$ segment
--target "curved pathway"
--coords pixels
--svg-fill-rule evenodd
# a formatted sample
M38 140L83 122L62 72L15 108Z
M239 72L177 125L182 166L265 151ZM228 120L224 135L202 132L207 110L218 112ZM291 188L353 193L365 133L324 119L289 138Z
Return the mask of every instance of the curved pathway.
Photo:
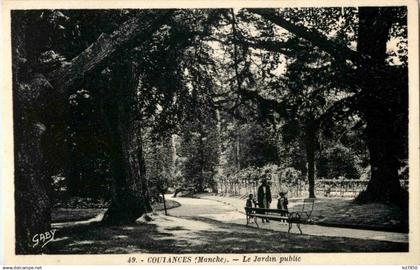
M166 216L160 211L150 214L151 220L141 217L135 223L123 225L105 226L95 223L99 218L80 223L76 226L56 227L57 238L46 246L45 253L54 254L92 254L163 253L167 254L178 253L259 253L311 252L407 252L408 244L397 237L368 231L341 229L309 225L303 226L304 235L292 234L285 233L287 227L278 223L262 224L261 229L244 226L246 217L238 211L242 208L242 201L238 199L237 204L225 201L219 197L212 196L200 199L190 198L173 198L169 198L181 203L180 207L168 210L170 215Z
M182 205L167 212L172 216L179 217L199 217L208 218L217 221L242 225L246 224L245 216L242 211L244 202L238 199L226 198L208 195L200 198L173 198L168 195L168 199L174 200ZM408 242L408 234L404 233L388 232L368 230L353 229L330 227L314 225L302 225L303 233L307 235L341 237L371 240L379 240L406 243ZM288 225L277 222L271 222L269 223L259 223L261 229L276 231L287 232ZM298 233L297 228L293 226L291 233Z

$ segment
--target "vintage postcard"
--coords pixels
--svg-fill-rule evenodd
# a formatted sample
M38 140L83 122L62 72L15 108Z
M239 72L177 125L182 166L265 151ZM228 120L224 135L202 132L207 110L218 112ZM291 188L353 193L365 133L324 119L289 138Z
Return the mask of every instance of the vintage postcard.
M3 238L0 249L5 265L88 264L129 264L133 265L212 264L222 265L253 264L395 264L412 266L420 263L419 190L419 36L418 5L416 0L304 1L6 1L2 2L1 166Z

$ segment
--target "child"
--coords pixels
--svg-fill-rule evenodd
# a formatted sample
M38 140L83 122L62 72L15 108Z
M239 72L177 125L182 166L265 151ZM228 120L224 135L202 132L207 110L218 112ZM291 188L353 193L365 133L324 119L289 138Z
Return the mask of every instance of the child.
M253 194L249 194L248 198L246 202L246 207L251 208L255 207L257 203L256 202L254 198L253 199Z
M282 190L279 194L278 202L277 204L277 208L281 210L288 210L288 200L286 196L287 192L284 192Z
M257 203L253 197L253 194L249 194L248 198L246 202L246 207L249 208L253 208L257 206ZM249 215L252 211L247 209L246 211L247 217L247 224L250 223L252 223L251 218Z

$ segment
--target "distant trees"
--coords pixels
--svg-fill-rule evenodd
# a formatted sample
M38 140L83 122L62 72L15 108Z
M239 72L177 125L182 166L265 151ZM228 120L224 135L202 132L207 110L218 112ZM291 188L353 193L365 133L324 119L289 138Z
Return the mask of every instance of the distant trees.
M216 130L214 115L209 114L209 115L197 121L195 125L184 125L181 137L179 153L181 159L183 160L182 165L182 169L184 180L184 188L189 188L196 192L203 192L206 188L214 189L214 177L217 172L217 167L219 159L218 146L218 140Z
M341 144L337 144L329 148L325 149L319 157L317 161L317 176L323 178L331 179L335 179L340 177L344 177L348 179L359 179L361 175L360 161L351 149L346 147Z
M335 88L348 94L333 103L321 116L319 120L322 125L333 120L342 119L357 114L366 125L365 133L366 137L365 141L370 153L370 163L375 164L368 190L359 197L359 201L390 201L400 203L404 198L399 187L398 176L399 159L404 159L405 154L400 149L406 149L407 113L406 42L406 12L405 7L373 8L286 9L282 10L264 9L249 9L241 14L241 22L237 22L234 33L237 37L234 41L245 48L261 49L271 52L274 57L280 53L290 59L295 59L310 48L326 54L331 60L326 62L330 75L326 77L320 76L323 80L318 83L323 88ZM263 110L270 108L274 111L284 110L284 100L265 91L249 91L254 85L261 89L261 83L255 84L257 70L261 70L258 66L258 61L249 60L250 54L246 54L244 67L248 75L252 74L253 79L241 80L248 86L238 90L245 99L253 99L258 101ZM387 50L387 42L398 39L398 53L390 55ZM239 24L247 24L261 31L252 33L239 29ZM380 115L384 112L393 112L383 122ZM305 131L308 143L315 136L310 136L312 129ZM313 175L312 162L308 162L308 176ZM272 30L276 25L288 31L277 31L277 36ZM308 161L313 160L313 149L307 153ZM253 14L257 14L268 21L267 25ZM307 148L311 150L316 143L309 143ZM273 63L270 71L277 75ZM276 62L284 62L280 56ZM270 74L263 70L262 76ZM275 57L268 62L275 63ZM277 88L281 90L283 86L278 84ZM293 83L300 83L295 80L289 80ZM375 31L375 35L367 34ZM378 135L387 133L384 137ZM245 75L240 72L236 75ZM357 51L351 48L357 47ZM381 49L373 51L377 47Z
M366 124L366 141L370 154L370 162L372 166L371 178L366 192L360 195L358 201L384 201L402 203L407 197L402 194L398 178L399 159L402 153L397 149L406 149L407 139L405 132L407 131L407 97L408 91L406 61L404 50L404 45L407 41L407 20L405 7L361 7L356 10L346 9L309 10L319 20L315 27L302 26L297 15L299 10L286 10L285 17L273 10L256 9L250 10L295 35L310 42L333 57L337 75L342 78L339 82L353 90L353 96L340 102L340 110L351 110L360 114ZM401 56L398 65L388 61L387 46L388 41L397 34L399 39ZM325 27L335 26L329 20L339 18L341 13L345 17L343 27L338 27L337 38L334 40L326 36ZM348 48L352 38L357 43L357 51ZM342 38L349 29L351 39L345 43ZM282 45L277 43L272 50ZM357 28L357 34L354 33Z
M254 122L250 122L239 126L238 129L240 145L240 153L239 157L240 161L242 167L254 166L261 167L268 163L272 163L275 164L279 162L278 153L278 149L275 134L266 126L260 124L262 123ZM232 135L231 138L235 138Z
M303 170L306 172L309 184L309 197L315 197L315 157L318 146L318 135L324 115L333 102L339 99L340 93L343 97L343 90L336 88L337 84L333 83L331 74L334 68L328 55L321 51L310 47L304 40L286 33L281 33L282 42L275 42L279 47L272 46L273 42L265 40L277 39L273 25L252 21L252 15L245 11L241 11L238 16L242 20L236 23L243 28L236 27L231 42L233 49L240 46L246 56L235 62L238 67L242 67L241 72L237 72L238 84L243 86L237 88L242 100L251 100L257 105L260 117L265 121L272 124L281 134L282 142L288 144L298 139L305 150L307 167ZM254 38L255 34L246 32L245 25L258 25L259 36ZM309 21L313 18L304 17ZM248 41L257 39L260 41Z
M220 141L217 127L218 123L217 113L215 109L212 105L212 94L216 90L212 76L217 76L212 67L214 64L209 54L207 45L198 42L185 53L183 64L185 71L183 78L188 92L184 95L185 99L183 120L180 124L180 144L179 155L182 162L182 173L184 180L181 184L181 188L188 189L198 192L202 192L207 188L214 189L214 177L217 172L217 167L219 160L219 149L218 145Z
M171 136L161 138L157 138L151 133L151 129L147 128L143 134L143 143L145 167L147 182L152 202L160 201L161 199L162 192L168 192L168 188L173 186L178 169L177 168L177 155L175 142L173 137Z

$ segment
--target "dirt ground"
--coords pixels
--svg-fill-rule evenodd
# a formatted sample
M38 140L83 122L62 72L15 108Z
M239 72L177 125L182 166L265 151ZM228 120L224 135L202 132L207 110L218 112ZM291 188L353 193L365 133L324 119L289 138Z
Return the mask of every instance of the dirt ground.
M378 230L385 231L408 232L408 209L402 209L398 206L378 203L360 204L354 203L352 199L347 198L319 197L316 200L311 218L316 224L330 226ZM229 197L208 193L198 195L196 197L214 200L232 205L240 212L244 212L245 199L235 196ZM301 211L303 198L289 198L289 211ZM277 200L273 197L272 207L276 207Z
M341 237L331 237L291 234L257 229L235 224L228 224L205 218L181 218L159 214L152 217L153 221L149 223L135 223L123 226L104 226L96 223L68 228L62 228L56 232L56 241L49 243L46 247L45 253L54 254L114 254L137 253L259 253L273 252L277 253L284 252L403 252L408 250L408 244L383 241L354 239Z
M45 253L54 254L110 254L147 253L235 253L328 252L401 252L408 251L408 241L404 241L407 234L326 227L315 225L307 225L303 228L304 234L300 235L295 232L288 234L286 226L279 226L273 223L267 224L258 230L255 226L245 226L245 215L239 211L243 208L243 201L238 198L224 198L212 196L204 198L171 198L169 204L169 216L164 215L160 206L156 206L150 222L139 219L134 223L121 226L105 226L100 223L100 216L106 209L59 209L55 213L55 220L62 223L54 223L53 227L57 229L55 240L45 245ZM363 217L363 207L344 200L335 201L329 198L317 200L314 216L320 219L347 222L353 217L373 223L380 222L379 218L388 219L387 215L395 210L383 207L383 211L368 213L371 217ZM299 208L301 200L291 200L291 208ZM373 206L377 211L382 206ZM91 220L78 221L82 218Z

